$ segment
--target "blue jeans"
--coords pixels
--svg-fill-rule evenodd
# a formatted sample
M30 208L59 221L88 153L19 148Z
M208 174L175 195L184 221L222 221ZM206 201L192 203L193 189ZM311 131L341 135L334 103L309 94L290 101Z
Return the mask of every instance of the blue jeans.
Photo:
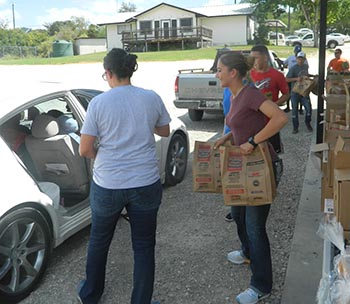
M117 222L124 207L126 208L130 219L132 244L134 255L133 287L131 301L132 304L150 304L153 292L155 265L155 254L157 215L162 196L162 186L159 180L155 183L148 186L135 188L116 190L103 188L92 182L90 193L90 203L92 214L92 221L86 266L86 279L82 281L79 292L79 296L84 304L97 304L103 293L104 289L106 265L109 248Z
M263 293L270 293L272 288L272 268L270 246L268 237L266 231L266 223L270 208L270 204L266 205L258 206L237 206L231 207L231 214L237 226L237 232L241 243L243 254L251 261L250 265L252 273L250 284L253 287Z
M292 121L294 130L299 128L298 110L298 106L299 102L305 107L305 123L310 123L311 121L311 117L312 111L311 104L309 96L305 96L305 97L297 93L293 92L291 93L292 113Z

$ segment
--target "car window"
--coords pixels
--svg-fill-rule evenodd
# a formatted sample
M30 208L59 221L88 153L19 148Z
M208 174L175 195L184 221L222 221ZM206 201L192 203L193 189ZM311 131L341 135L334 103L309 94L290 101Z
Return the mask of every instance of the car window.
M72 91L72 92L77 99L84 108L86 111L90 101L96 96L102 93L102 91L96 90L84 90L85 94L83 94L80 90L78 91Z

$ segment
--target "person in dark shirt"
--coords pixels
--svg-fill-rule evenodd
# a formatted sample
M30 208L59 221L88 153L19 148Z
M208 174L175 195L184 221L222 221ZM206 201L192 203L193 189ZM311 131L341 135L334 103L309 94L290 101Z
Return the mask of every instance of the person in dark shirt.
M280 130L288 121L286 114L279 108L277 104L270 100L259 90L255 87L244 85L243 81L249 69L247 59L241 54L231 52L221 56L218 63L216 77L220 79L222 87L229 88L232 94L231 105L229 112L226 117L226 125L232 130L214 143L214 148L224 145L226 141L230 141L235 145L239 146L242 154L246 155L252 153L259 143L266 141ZM231 208L231 214L237 226L237 231L241 244L241 250L234 250L228 254L228 260L235 264L239 264L250 263L252 272L250 286L236 297L237 302L241 304L252 304L257 303L270 294L272 287L272 268L270 247L266 229L266 223L270 208L270 204L257 206L235 206Z

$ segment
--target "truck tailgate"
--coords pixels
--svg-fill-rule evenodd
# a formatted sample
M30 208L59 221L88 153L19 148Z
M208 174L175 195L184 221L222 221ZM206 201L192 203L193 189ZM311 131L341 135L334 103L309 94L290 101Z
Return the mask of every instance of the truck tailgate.
M221 100L223 95L223 88L221 88L220 80L215 77L215 74L209 74L186 73L182 74L179 74L178 85L178 99L182 99L203 100L203 99L210 100Z

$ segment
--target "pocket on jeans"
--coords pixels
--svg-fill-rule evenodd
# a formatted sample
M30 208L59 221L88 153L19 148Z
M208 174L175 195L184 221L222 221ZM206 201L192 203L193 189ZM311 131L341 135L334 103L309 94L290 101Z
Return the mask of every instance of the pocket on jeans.
M113 214L121 210L121 206L119 206L113 198L113 190L109 189L106 189L95 184L93 184L91 188L90 203L91 209L97 214L101 216L108 216Z
M143 210L150 210L158 208L161 202L163 189L161 184L160 181L158 181L152 185L136 188L132 190L132 203L140 209Z

